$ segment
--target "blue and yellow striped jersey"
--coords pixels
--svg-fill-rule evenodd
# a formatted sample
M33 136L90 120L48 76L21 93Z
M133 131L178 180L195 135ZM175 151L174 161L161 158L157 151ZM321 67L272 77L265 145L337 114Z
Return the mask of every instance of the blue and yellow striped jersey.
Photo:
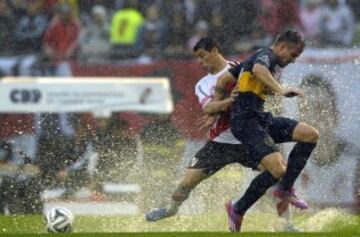
M261 106L266 99L269 92L265 84L263 83L254 76L252 72L253 66L258 63L267 67L272 74L274 74L277 63L276 57L273 52L270 48L265 48L259 50L249 57L240 65L236 67L229 69L229 71L237 80L237 85L236 87L239 92L239 96L241 96L243 100L248 100L249 103L245 103L247 108L254 107L253 109L260 109L255 107Z

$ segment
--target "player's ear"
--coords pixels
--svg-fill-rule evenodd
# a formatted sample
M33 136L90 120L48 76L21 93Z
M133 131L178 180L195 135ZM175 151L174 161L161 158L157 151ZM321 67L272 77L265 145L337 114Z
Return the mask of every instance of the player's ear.
M280 52L284 52L288 50L288 48L289 48L287 43L283 42L280 42L278 46L278 48Z

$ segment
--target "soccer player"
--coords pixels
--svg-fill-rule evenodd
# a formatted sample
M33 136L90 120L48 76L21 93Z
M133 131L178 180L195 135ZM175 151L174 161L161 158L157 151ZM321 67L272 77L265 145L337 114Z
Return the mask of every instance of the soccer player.
M195 91L204 112L208 114L219 114L209 133L210 140L199 150L186 169L185 176L173 193L169 205L166 207L158 208L150 211L145 214L146 221L155 221L175 215L182 204L188 197L190 193L200 182L209 177L228 164L233 163L239 163L246 167L250 167L254 169L258 169L258 164L253 162L249 157L244 147L231 133L230 128L228 107L234 102L235 93L229 94L236 83L230 83L227 87L227 95L231 95L223 100L218 102L212 101L215 86L219 76L228 71L233 63L226 61L219 51L219 46L213 39L206 37L198 41L193 50L195 55L200 61L203 68L210 72L196 84ZM264 171L256 177L251 186L254 189L261 188L261 182L267 183L267 179L272 176L268 171ZM213 124L212 117L204 123Z
M261 188L256 188L251 184L245 193L243 197L234 202L230 201L226 203L230 230L234 232L240 231L243 217L245 213L265 192L271 186L283 178L273 193L275 197L304 210L308 207L307 203L296 196L293 186L295 181L305 166L318 140L318 130L306 124L292 119L281 117L273 117L271 113L264 112L263 106L268 94L276 93L286 97L303 96L303 92L299 88L290 87L286 88L282 86L274 76L276 66L284 67L293 62L302 52L305 46L305 42L298 32L291 30L287 30L279 34L270 48L261 49L249 57L240 65L231 69L220 77L215 90L214 101L221 101L226 95L225 85L230 82L237 81L236 89L238 93L232 108L230 121L232 134L246 146L252 161L269 171L271 175L262 183ZM287 168L285 167L283 157L276 147L276 143L293 142L297 142L289 155Z

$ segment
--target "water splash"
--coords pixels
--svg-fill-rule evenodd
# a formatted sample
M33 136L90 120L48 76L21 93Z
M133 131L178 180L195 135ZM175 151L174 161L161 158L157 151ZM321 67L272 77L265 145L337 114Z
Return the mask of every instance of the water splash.
M329 232L330 231L340 231L348 226L356 226L356 221L351 215L347 213L343 210L336 208L328 208L318 212L298 225L305 231L318 232L325 231Z

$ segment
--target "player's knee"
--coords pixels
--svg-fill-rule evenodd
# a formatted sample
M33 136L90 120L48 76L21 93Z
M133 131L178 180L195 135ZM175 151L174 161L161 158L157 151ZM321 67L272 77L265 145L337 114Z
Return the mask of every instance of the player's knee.
M286 167L282 164L281 159L280 161L276 161L271 163L271 165L267 168L270 173L276 178L278 179L284 176L286 171Z
M260 172L267 170L265 166L261 164L259 164L255 170L262 171Z
M182 202L186 200L189 196L192 189L191 187L181 186L181 185L177 187L172 196L172 199L177 202Z
M304 124L300 124L298 129L299 130L295 131L295 140L303 142L317 143L319 138L319 134L318 130L311 126Z
M319 138L319 134L318 130L312 127L311 128L309 132L309 135L308 136L309 142L316 143L318 142Z
M280 153L279 152L275 152L266 156L262 159L261 164L263 166L276 178L280 178L285 174L286 168L284 165L283 159Z
M310 126L309 126L304 130L303 135L303 140L304 142L317 143L317 142L319 138L319 134L318 130L317 130L314 128Z
M284 176L286 171L285 166L284 168L281 164L281 166L274 167L268 171L274 176L274 177L278 179Z

